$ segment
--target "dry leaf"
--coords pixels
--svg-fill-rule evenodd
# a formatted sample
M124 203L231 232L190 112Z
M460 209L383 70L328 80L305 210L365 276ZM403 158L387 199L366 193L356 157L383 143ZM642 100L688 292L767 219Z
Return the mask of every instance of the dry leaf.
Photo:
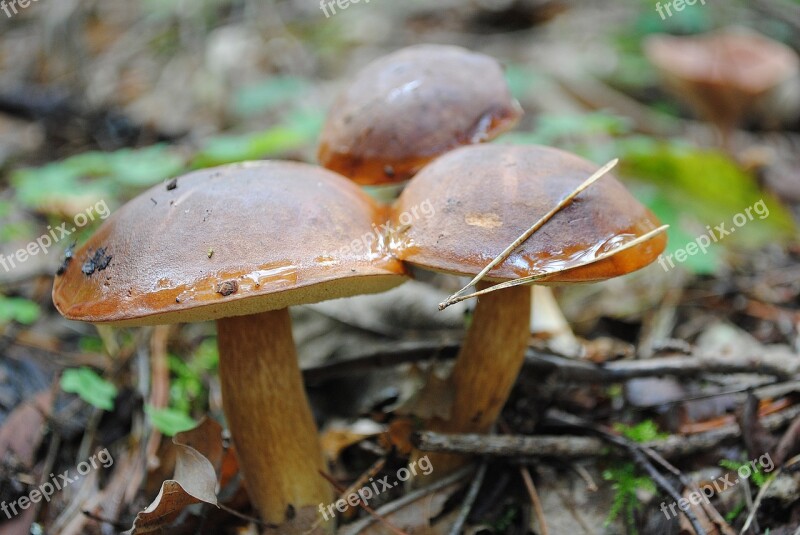
M6 459L10 456L29 468L33 465L34 455L41 442L43 436L45 415L49 414L52 401L52 393L50 389L37 394L31 399L16 407L10 414L0 429L0 459Z
M412 415L424 420L429 420L433 418L440 418L445 421L449 420L451 414L454 394L453 387L449 377L442 379L437 373L436 366L433 366L427 373L421 387L415 394L397 409L396 413ZM423 373L415 366L411 371L417 375Z
M176 435L173 439L177 452L174 479L164 482L158 495L151 505L137 515L133 527L127 534L134 535L158 532L173 522L186 507L202 502L217 505L216 489L217 477L214 462L218 467L222 460L224 451L221 435L222 429L220 425L212 420L206 419L196 428Z
M321 434L321 443L325 457L332 461L337 461L343 451L347 448L364 440L379 434L384 431L385 427L370 420L363 419L350 424L335 424L329 425L325 431Z

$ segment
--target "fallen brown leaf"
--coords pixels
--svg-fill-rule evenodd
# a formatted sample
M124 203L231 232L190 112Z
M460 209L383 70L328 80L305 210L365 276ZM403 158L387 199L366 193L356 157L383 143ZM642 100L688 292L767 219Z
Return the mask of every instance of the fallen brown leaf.
M220 425L212 420L206 419L193 429L176 435L173 439L177 452L174 479L165 481L156 499L143 511L137 514L133 527L127 533L131 535L137 535L161 531L165 527L172 523L186 507L199 503L218 505L216 496L217 476L215 467L220 465L224 451L221 434L222 430Z

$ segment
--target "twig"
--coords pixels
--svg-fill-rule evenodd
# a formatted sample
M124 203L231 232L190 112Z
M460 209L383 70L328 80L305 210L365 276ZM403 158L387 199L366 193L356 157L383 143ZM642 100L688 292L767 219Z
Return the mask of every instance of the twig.
M685 488L689 488L700 494L701 492L696 483L683 474L680 470L669 462L651 447L642 444L642 450L650 457L666 469L675 475L681 482ZM723 535L736 535L734 531L713 505L709 501L705 501L702 505L704 510L721 529Z
M740 535L744 534L750 526L754 520L759 507L768 489L784 470L796 464L800 463L800 454L787 461L785 465L778 468L760 489L757 495L750 512L740 532ZM794 535L800 535L800 528L798 528Z
M386 457L381 457L373 465L354 481L350 486L340 493L340 498L346 499L348 495L353 494L358 490L365 486L369 478L375 476L385 465L386 461ZM345 512L342 514L346 514L350 509L349 502ZM360 501L366 505L366 501L360 496Z
M613 445L626 450L636 464L648 474L650 478L676 502L681 500L682 496L672 485L649 461L642 449L641 445L613 433L593 423L566 413L560 413L562 415L550 418L561 424L572 428L585 429L597 435ZM697 535L706 535L705 531L692 511L688 509L682 511L692 526Z
M547 213L520 236L493 260L466 285L438 306L441 311L455 303L454 299L461 295L471 286L476 284L485 277L488 272L501 263L518 247L545 224L557 213L570 203L578 195L610 171L618 164L619 160L615 159L606 164L580 185L572 192L558 202L556 206Z
M672 498L676 503L683 499L681 495L672 485L649 461L639 445L629 440L605 430L598 426L588 424L590 428L611 443L628 451L636 464L646 471L653 481ZM697 535L707 535L699 521L691 509L681 510L692 526Z
M576 436L525 436L503 435L446 434L429 431L416 432L412 440L419 450L429 452L444 452L497 457L542 457L577 458L594 457L603 453L604 443L597 438Z
M555 490L562 504L581 527L586 535L595 535L596 530L591 528L576 507L570 495L561 488L556 486Z
M107 524L120 532L124 532L129 527L115 520L103 517L92 512L88 510L81 510L82 514L89 519L99 523Z
M577 436L522 436L459 434L445 434L427 431L414 434L413 441L421 451L437 451L494 457L517 458L527 459L550 456L564 458L589 458L607 454L602 447L603 442L591 437ZM721 443L741 437L741 428L733 423L710 431L689 435L671 435L665 438L641 444L653 459L680 457L715 448ZM777 413L764 417L760 421L766 430L773 430L780 428L800 416L800 406L794 406ZM554 420L555 425L563 425L563 415ZM665 466L665 461L659 463Z
M542 535L550 535L547 526L541 501L535 487L533 480L527 467L520 467L520 472L533 505Z
M39 476L39 484L41 485L50 478L46 474L50 474L55 463L61 444L61 435L56 430L52 436L42 470ZM35 517L37 519L42 506L41 500L39 503L35 504Z
M486 474L488 463L484 461L480 465L470 486L459 513L454 523L449 532L449 535L459 535L465 524L474 504Z
M667 355L662 357L639 360L620 360L601 364L569 358L531 348L526 350L525 370L529 372L556 372L561 380L580 382L600 382L605 383L654 376L695 377L704 373L755 373L774 376L781 379L790 379L800 372L800 361L793 358L760 353L738 357L734 356L702 355ZM351 377L355 374L366 373L401 364L431 360L435 355L438 360L454 359L461 345L451 340L437 341L426 341L402 342L376 346L368 354L311 368L306 368L303 372L306 384L318 384L323 381L343 377Z
M746 507L748 511L748 515L747 520L753 522L752 523L753 531L756 533L760 533L759 527L755 518L760 502L754 503L750 486L746 478L740 479L741 485L738 487L741 491L745 501ZM739 535L743 535L745 531L744 526ZM745 524L749 524L746 520Z
M385 505L377 510L376 513L381 516L387 516L397 511L423 497L433 493L459 481L467 476L474 470L474 466L468 466L428 486L417 489L396 500ZM375 522L375 518L370 516L352 524L345 529L340 530L340 535L357 535Z
M239 512L234 509L224 505L224 504L218 502L214 505L225 512L234 516L238 518L252 523L259 526L274 529L281 527L279 525L267 523L259 519Z
M666 231L670 225L664 225L632 240L621 245L612 250L602 253L584 261L578 262L565 268L552 271L548 271L525 277L515 279L500 283L470 294L458 296L452 296L445 302L439 305L440 310L454 304L499 290L517 286L531 284L550 277L557 273L569 272L569 271L602 261L641 244Z
M587 486L587 490L591 492L596 492L599 488L596 483L587 469L577 462L570 465L581 478L583 479Z

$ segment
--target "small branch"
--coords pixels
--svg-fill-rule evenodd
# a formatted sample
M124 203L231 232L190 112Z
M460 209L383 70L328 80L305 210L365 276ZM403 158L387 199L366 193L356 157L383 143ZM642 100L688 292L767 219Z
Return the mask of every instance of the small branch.
M604 454L604 442L593 437L570 436L526 436L504 435L454 434L445 434L429 431L422 431L414 434L412 441L419 450L429 452L444 452L495 457L558 457L562 459L594 457Z
M556 372L561 380L580 382L619 382L636 378L659 376L688 377L695 378L704 373L755 373L774 376L780 379L790 379L800 374L800 360L792 357L759 353L751 356L722 357L714 355L677 355L638 360L625 360L596 364L592 362L564 357L556 354L528 348L524 368L526 372ZM439 341L402 342L375 346L368 354L303 370L306 384L317 384L327 380L367 373L402 364L438 359L451 361L459 351L460 344L451 340Z
M652 448L642 444L642 450L652 459L677 477L683 486L701 494L701 491L695 482L691 480L686 476L676 467L670 463L662 456ZM735 532L712 504L708 502L701 505L706 514L716 523L723 535L736 535Z
M520 472L532 502L542 535L549 535L549 530L548 530L543 508L533 480L527 467L520 467Z
M666 231L670 225L664 225L606 252L584 261L579 262L557 270L543 272L529 276L506 281L466 295L456 296L452 296L444 303L440 304L439 308L442 310L450 305L493 292L504 289L516 286L533 284L541 280L549 278L558 273L568 272L572 270L590 265L612 257L626 250L630 249L643 243Z
M642 446L624 437L615 434L591 422L569 415L559 421L564 425L588 430L611 444L627 451L634 462L647 473L649 477L677 503L682 499L680 492L658 471L648 459L642 448ZM691 509L681 510L692 526L697 535L706 535L706 532Z
M443 310L449 306L457 302L455 299L460 296L471 286L475 285L483 279L489 271L501 263L518 247L552 218L557 213L566 206L571 203L574 198L613 169L618 164L619 160L615 159L606 164L591 176L568 195L559 201L556 206L543 216L531 227L527 230L493 260L467 284L461 289L439 305L439 309Z
M449 535L459 535L468 518L470 512L476 500L481 486L485 477L488 465L485 461L480 465L470 486L467 494L461 507L459 514L449 532Z
M552 436L481 435L475 434L446 434L429 431L414 433L412 440L421 451L433 451L497 457L526 459L544 457L558 457L564 459L589 458L605 455L604 442L594 437L568 435ZM641 445L645 452L658 461L655 455L665 458L675 458L713 449L723 442L739 438L741 434L740 426L734 424L724 426L714 430L690 435L671 435L664 439L648 442ZM764 428L771 431L782 427L800 415L800 406L793 406L783 411L762 418L761 422ZM555 420L556 425L563 424L563 416ZM665 464L658 462L669 469Z

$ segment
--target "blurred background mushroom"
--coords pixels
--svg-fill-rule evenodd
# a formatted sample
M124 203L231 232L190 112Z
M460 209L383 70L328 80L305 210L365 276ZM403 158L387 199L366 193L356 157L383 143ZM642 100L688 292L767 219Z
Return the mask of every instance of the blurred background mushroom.
M710 121L719 128L722 146L730 149L730 138L735 128L741 125L755 113L771 106L784 111L779 120L789 122L800 114L800 61L795 51L783 44L746 28L734 27L696 36L652 35L643 44L648 59L657 67L664 77L668 88L674 92L675 96L690 105L700 117Z

